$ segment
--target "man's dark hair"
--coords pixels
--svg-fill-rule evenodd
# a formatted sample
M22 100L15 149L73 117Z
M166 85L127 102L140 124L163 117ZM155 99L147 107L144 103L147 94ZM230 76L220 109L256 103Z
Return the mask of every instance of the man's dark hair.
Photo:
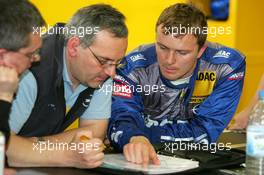
M206 40L207 36L207 24L206 16L204 15L202 11L190 4L181 3L177 3L177 4L172 5L165 9L161 14L156 24L156 30L159 25L162 25L163 33L166 34L170 34L174 33L175 37L183 35L181 33L181 32L187 34L193 34L197 39L198 44L200 49L203 46ZM177 31L174 29L178 29ZM185 31L182 30L184 29Z
M86 28L87 27L95 28L98 27L98 31L106 30L113 34L115 35L113 36L120 38L124 38L128 36L128 31L127 27L125 23L125 16L120 12L116 9L109 5L105 4L95 4L82 8L77 11L66 25L65 27L68 28L74 28L78 29L78 28L82 27ZM87 47L91 45L96 36L94 32L90 34L86 34L82 37L80 37L81 42L84 47ZM76 35L69 32L68 31L65 35L66 41L70 39L72 37Z
M19 50L21 48L26 47L29 43L29 34L33 32L34 28L39 27L39 28L45 25L45 21L36 7L32 3L27 0L0 0L0 48L4 48L8 50L15 51Z

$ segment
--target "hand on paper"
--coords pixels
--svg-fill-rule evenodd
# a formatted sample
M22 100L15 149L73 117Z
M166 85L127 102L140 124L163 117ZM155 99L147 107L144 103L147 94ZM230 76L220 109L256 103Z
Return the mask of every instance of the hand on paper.
M147 138L143 136L135 136L131 138L129 143L125 145L123 150L126 160L133 163L147 165L151 163L152 163L159 166L160 162L155 151L153 147Z

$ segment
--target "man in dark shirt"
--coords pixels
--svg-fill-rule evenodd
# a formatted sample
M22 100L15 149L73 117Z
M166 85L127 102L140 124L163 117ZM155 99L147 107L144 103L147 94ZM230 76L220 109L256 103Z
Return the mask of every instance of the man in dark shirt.
M42 45L42 41L39 35L40 29L44 25L44 21L36 8L26 0L11 0L7 2L0 1L0 75L0 91L3 97L2 107L0 107L1 113L0 118L4 120L2 129L9 136L9 128L7 123L10 107L10 103L13 98L13 94L16 90L18 76L25 78L30 72L23 72L30 67L32 62L38 61L40 57L38 53L39 48L42 47L41 54L43 54L43 48L48 45L47 43ZM36 137L39 135L32 135L32 137L22 137L11 133L6 153L8 160L9 166L30 167L35 166L56 167L60 167L64 166L82 168L94 168L102 164L104 155L102 142L88 127L81 127L50 136L46 141L43 137ZM94 37L86 35L89 40L85 40L85 49L84 47L83 38L70 35L66 38L72 41L69 45L71 48L71 60L76 60L71 68L75 69L74 75L78 74L78 79L72 78L75 84L88 81L92 83L93 86L98 85L105 80L106 74L115 74L115 69L119 61L125 53L127 45L127 30L125 26L125 35L120 36L109 30L109 26L114 26L113 31L121 31L109 22L109 17L111 14L113 19L116 15L120 19L118 23L114 20L116 25L123 25L124 17L121 13L109 5L100 4L82 8L77 14L77 20L89 26L89 21L95 21L95 26L100 25L102 21L108 21ZM47 145L50 143L58 145L63 145L52 149L48 148L43 151L40 147L41 143ZM16 101L19 97L20 87L16 94ZM88 15L92 13L92 18L86 18L88 10ZM43 56L43 60L50 60L54 57L47 58ZM83 140L81 136L86 136L91 138ZM20 118L22 114L18 113L16 117ZM99 13L100 20L96 19ZM73 23L75 26L75 18L73 18ZM41 66L44 61L37 64ZM26 110L28 106L22 109L22 111ZM108 52L102 53L101 49ZM84 27L81 23L79 27ZM79 29L78 25L74 28ZM59 30L54 33L60 33ZM52 120L46 120L48 123ZM87 71L87 67L91 68ZM75 73L76 71L82 74ZM65 97L60 94L62 98ZM86 15L84 16L84 10Z
M40 35L36 33L33 35L33 27L43 26L45 23L38 10L32 4L25 0L21 1L12 0L7 2L1 2L0 7L0 39L1 37L0 44L0 94L1 106L0 110L1 118L1 129L5 134L8 141L9 135L9 127L7 122L10 108L10 103L17 88L18 80L18 76L31 66L31 63L39 60L39 56L37 51L41 46L42 41ZM18 13L14 13L15 10Z

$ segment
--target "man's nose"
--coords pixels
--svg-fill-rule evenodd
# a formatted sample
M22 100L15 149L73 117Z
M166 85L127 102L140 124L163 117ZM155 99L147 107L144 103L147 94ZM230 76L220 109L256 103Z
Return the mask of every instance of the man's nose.
M105 73L112 78L114 78L116 74L116 66L112 65L110 65L104 69Z
M167 61L167 63L171 65L172 64L174 64L176 60L174 56L175 56L174 51L170 51L168 54Z

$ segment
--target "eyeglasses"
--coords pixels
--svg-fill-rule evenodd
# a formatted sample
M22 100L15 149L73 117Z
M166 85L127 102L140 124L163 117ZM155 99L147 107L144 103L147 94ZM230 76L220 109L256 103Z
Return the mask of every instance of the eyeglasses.
M34 52L30 53L24 53L18 50L9 50L7 51L12 52L20 54L27 58L28 58L29 61L34 62L39 61L40 59L40 47L38 50L37 48Z
M111 62L113 61L98 58L98 56L94 53L90 47L88 47L88 48L94 57L102 67L110 67L115 66L113 67L119 68L123 66L125 65L120 62L123 60L120 60L116 63Z
M30 59L30 61L34 60L32 61L36 61L40 59L40 48L31 53L30 53L24 55Z
M34 62L41 60L40 59L40 48L31 53L28 53L26 54L19 51L15 51L18 53L23 55L29 59L29 61Z

